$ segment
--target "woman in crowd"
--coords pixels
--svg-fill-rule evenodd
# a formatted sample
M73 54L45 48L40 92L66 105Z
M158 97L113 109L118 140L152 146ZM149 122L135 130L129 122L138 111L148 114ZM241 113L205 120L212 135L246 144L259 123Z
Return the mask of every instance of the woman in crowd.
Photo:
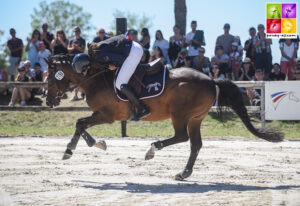
M160 61L164 64L166 64L165 58L164 58L162 50L161 51L160 47L155 47L150 57L149 62L151 62L159 58L160 58Z
M153 45L153 50L157 47L159 47L161 50L166 61L166 63L170 65L170 60L168 56L168 53L169 45L168 41L163 38L163 34L162 34L161 30L157 30L155 36L156 39Z
M142 58L141 63L147 63L149 62L150 54L149 50L150 46L150 37L149 32L147 28L143 28L141 31L141 35L142 37L139 42L142 46L144 50L144 53Z
M219 65L217 64L213 64L210 73L209 71L209 76L213 79L221 78L225 78L225 75L221 73L220 72Z
M293 80L294 78L294 74L295 70L294 70L296 63L296 57L298 48L297 43L291 41L293 40L290 39L286 39L285 41L280 43L280 48L282 56L281 59L281 65L282 73L284 73L288 78L288 80Z
M255 71L252 63L250 58L246 57L243 63L242 63L238 73L238 78L239 76L238 80L241 81L249 81L253 80L255 73Z
M12 94L10 102L8 106L14 106L17 101L21 100L20 105L23 106L27 105L26 102L27 101L31 98L31 89L27 88L21 88L17 87L19 88L14 88ZM28 82L32 80L26 76L25 73L25 67L23 66L17 69L19 73L17 77L17 81L20 82Z
M190 61L187 56L187 49L183 48L182 48L180 52L178 54L173 66L175 68L186 67L190 67L190 63L191 65Z
M174 67L177 67L173 65L175 64L174 63L177 58L179 53L184 46L185 39L184 39L183 35L180 34L180 28L176 25L173 27L174 35L170 37L169 44L169 48L168 53L170 60Z
M41 40L41 35L39 31L40 30L35 29L32 34L31 38L28 37L27 39L27 43L28 42L26 46L25 51L28 52L27 57L26 59L30 61L31 63L31 67L33 68L35 63L38 62L38 52L39 50L38 45Z
M56 31L55 38L54 38L51 43L51 50L53 51L53 55L62 54L68 54L68 49L67 51L68 46L68 42L69 42L67 38L66 37L65 32L61 29L60 29Z

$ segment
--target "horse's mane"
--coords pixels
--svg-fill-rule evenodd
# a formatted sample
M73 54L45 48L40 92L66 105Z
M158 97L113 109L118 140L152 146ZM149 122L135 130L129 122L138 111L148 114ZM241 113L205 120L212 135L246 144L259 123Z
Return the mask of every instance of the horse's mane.
M72 64L73 59L75 56L75 54L56 54L58 55L51 56L49 59L50 62L53 63L68 64Z

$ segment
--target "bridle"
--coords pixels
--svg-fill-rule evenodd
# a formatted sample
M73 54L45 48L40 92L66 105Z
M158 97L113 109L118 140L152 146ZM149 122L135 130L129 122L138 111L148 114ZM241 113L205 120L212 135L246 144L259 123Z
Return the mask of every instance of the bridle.
M69 88L68 89L68 90L72 90L80 86L86 82L96 77L97 76L102 74L108 71L108 67L104 66L104 70L102 70L93 74L79 83L79 84L74 85ZM58 87L56 83L56 81L61 81L59 80L54 80L54 84L50 87L47 89L49 90L55 87L58 89L56 96L57 96L58 100L60 100L64 94ZM54 75L56 74L57 70L56 66L56 62L52 62L50 68L48 69L52 69L54 73ZM60 60L61 63L70 62L65 60L64 60ZM55 78L54 76L53 78Z

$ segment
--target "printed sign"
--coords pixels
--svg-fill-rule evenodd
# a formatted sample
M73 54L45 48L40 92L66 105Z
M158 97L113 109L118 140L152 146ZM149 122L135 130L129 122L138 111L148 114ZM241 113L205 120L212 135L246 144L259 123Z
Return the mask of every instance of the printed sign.
M269 38L297 38L297 4L295 3L267 3L266 6L266 37Z
M272 81L270 82L265 82L265 102L266 120L300 120L300 81Z

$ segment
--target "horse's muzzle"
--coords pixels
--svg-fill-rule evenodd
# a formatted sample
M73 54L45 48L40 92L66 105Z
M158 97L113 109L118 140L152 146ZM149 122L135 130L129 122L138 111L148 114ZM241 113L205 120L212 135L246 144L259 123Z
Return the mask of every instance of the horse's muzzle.
M52 108L59 105L60 103L60 98L58 97L52 97L54 96L47 95L46 101L46 105Z

